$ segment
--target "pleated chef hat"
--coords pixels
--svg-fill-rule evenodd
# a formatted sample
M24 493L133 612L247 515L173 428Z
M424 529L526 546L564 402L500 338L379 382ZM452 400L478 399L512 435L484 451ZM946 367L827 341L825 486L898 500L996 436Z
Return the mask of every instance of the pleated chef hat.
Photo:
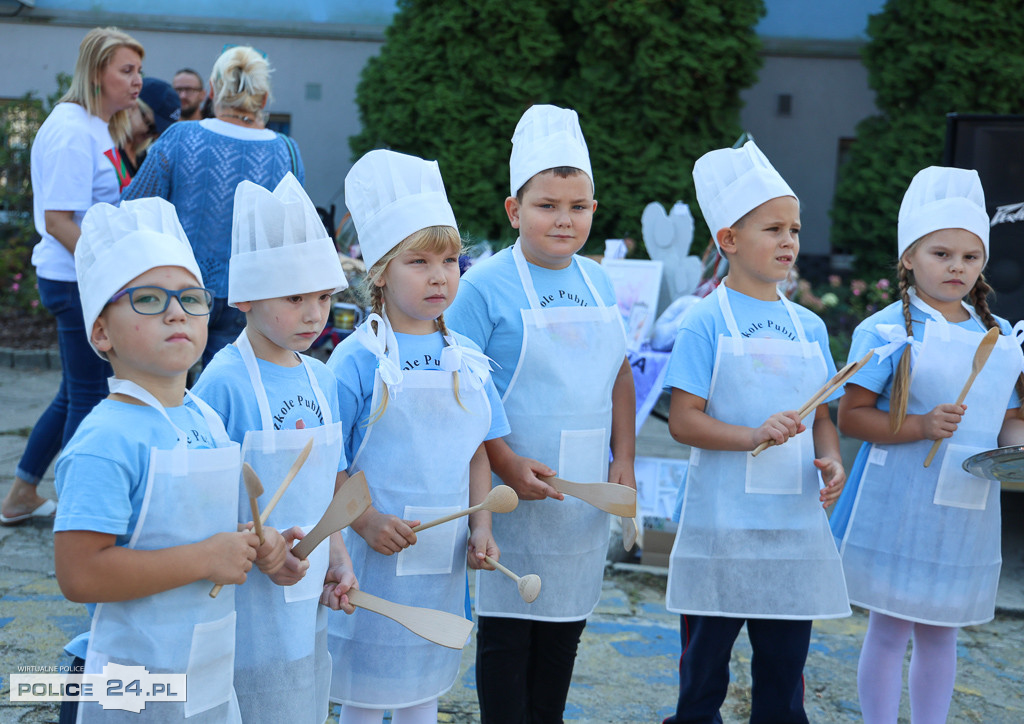
M367 153L354 164L345 178L345 201L355 225L364 262L368 270L387 253L413 233L431 226L451 226L457 230L455 215L448 201L437 162L388 150L375 150Z
M902 256L909 246L928 233L942 229L961 228L977 235L982 240L987 260L989 251L990 224L980 178L976 170L932 166L919 171L912 180L903 198L898 218L898 256Z
M694 164L693 175L698 203L717 247L717 232L732 225L746 214L767 201L784 196L797 196L753 141L748 141L739 149L727 148L714 150L705 154Z
M235 189L232 231L232 244L228 285L228 302L232 307L238 303L311 293L322 290L340 291L348 286L337 252L313 204L294 175L288 172L272 192L250 181L242 181Z
M512 149L510 161L510 186L512 197L537 173L557 167L572 167L584 171L593 183L593 176L588 149L575 111L550 105L533 105L523 115L517 125L512 138Z
M122 202L118 207L103 203L96 204L87 211L82 221L81 234L74 253L76 272L83 309L86 332L90 339L94 323L112 296L138 276L156 267L169 266L183 267L194 276L199 286L203 286L203 279L190 244L178 219L174 206L164 199L153 197ZM106 355L93 346L94 351L106 360Z

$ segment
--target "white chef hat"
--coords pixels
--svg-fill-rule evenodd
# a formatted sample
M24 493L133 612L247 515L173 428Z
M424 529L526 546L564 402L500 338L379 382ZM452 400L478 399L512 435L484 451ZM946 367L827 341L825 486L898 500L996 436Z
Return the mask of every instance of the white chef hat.
M989 251L989 237L990 225L980 178L976 170L932 166L919 171L912 180L903 198L898 218L898 256L902 256L909 246L928 233L942 229L962 228L977 235L982 241L987 259Z
M194 276L199 286L203 286L203 279L190 244L178 219L174 206L164 199L153 197L122 202L118 207L105 203L97 203L87 211L82 221L81 232L74 254L77 278L82 304L86 333L90 340L94 323L112 296L138 276L156 267L171 266L182 267ZM106 355L93 346L98 355L106 359Z
M303 294L324 290L340 291L348 286L336 249L313 204L294 175L288 172L272 192L250 181L241 181L235 191L232 230L232 243L228 285L228 302L233 307L238 303Z
M784 196L797 196L753 141L748 141L739 149L727 148L714 150L705 154L694 164L693 175L698 203L717 247L717 231L730 227L743 216L767 201Z
M513 146L510 159L510 180L511 196L515 196L522 187L535 175L543 171L558 167L568 167L577 168L585 172L593 185L593 176L588 149L575 111L551 105L534 105L529 108L519 120L512 138Z
M368 270L385 255L414 232L433 226L450 226L457 230L455 215L448 201L437 162L388 150L373 150L361 157L350 170L345 179L345 201L357 231L362 258Z

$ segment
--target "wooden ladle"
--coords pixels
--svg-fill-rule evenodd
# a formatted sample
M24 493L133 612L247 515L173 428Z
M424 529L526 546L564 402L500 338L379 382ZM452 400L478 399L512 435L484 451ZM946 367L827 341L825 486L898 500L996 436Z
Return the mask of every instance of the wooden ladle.
M518 496L511 487L504 485L498 485L490 490L484 500L480 503L467 509L447 515L432 521L418 525L412 528L412 532L418 532L444 523L457 518L468 515L480 510L487 510L498 513L505 513L510 512L518 506Z
M560 492L577 498L611 514L627 517L634 517L636 513L636 491L628 486L604 482L582 484L568 481L555 477L547 477L539 476L541 480Z
M305 559L325 538L349 525L361 515L371 504L371 497L364 473L361 470L346 480L335 494L319 522L311 529L307 535L292 548L293 555L300 559Z
M998 327L993 327L987 331L978 345L973 359L971 372L956 401L956 405L961 406L976 378L986 363L1000 336L1000 331ZM924 467L929 467L942 443L943 437L934 441L924 462Z
M519 594L526 603L532 603L539 595L541 588L541 578L535 574L531 574L521 577L517 575L501 564L489 556L485 556L485 560L492 565L498 570L516 581Z
M414 607L396 603L374 596L358 589L352 588L347 591L349 602L354 606L368 610L390 618L418 636L447 648L462 649L466 644L473 625L472 621L450 613L427 608Z

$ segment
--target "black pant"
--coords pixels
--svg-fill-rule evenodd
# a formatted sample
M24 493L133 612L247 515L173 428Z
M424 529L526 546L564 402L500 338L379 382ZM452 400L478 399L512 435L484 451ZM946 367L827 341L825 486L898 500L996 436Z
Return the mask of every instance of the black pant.
M680 692L675 715L667 718L663 724L721 724L722 720L719 710L726 697L729 680L729 665L733 644L745 622L752 648L751 671L752 681L751 724L807 724L808 720L803 707L803 670L808 652L812 622L807 620L749 619L707 616L682 615L681 622Z
M476 664L476 679L482 724L561 724L579 641L587 621L555 622L481 616L478 621Z

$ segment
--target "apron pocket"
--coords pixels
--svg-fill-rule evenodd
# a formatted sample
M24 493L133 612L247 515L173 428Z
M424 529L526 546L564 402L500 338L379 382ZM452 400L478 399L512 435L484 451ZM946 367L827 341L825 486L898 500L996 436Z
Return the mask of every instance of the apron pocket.
M803 441L806 436L806 432L790 438L782 445L771 445L755 457L748 454L746 464L745 492L749 494L761 494L788 495L802 493L802 478L801 465L803 460L802 449Z
M976 510L984 510L987 506L987 500L993 482L970 474L962 468L963 461L972 455L985 451L981 448L944 443L946 447L933 501L934 504Z
M215 621L196 624L193 631L187 671L187 698L184 704L184 713L187 718L201 713L230 701L233 691L235 640L235 623L236 615L233 610L229 615Z
M314 598L319 598L323 590L324 578L329 563L330 539L328 538L321 542L308 558L310 565L304 577L293 585L283 587L285 601L289 603L308 600ZM314 525L301 527L307 535Z
M605 428L580 430L562 430L561 434L557 472L559 477L572 482L587 483L608 481L606 471L610 453L607 444Z
M396 569L396 576L438 574L446 575L452 573L455 548L461 533L465 541L466 518L459 518L417 533L417 543L405 549L398 554ZM418 520L425 523L463 509L455 506L437 507L405 506L404 520Z

